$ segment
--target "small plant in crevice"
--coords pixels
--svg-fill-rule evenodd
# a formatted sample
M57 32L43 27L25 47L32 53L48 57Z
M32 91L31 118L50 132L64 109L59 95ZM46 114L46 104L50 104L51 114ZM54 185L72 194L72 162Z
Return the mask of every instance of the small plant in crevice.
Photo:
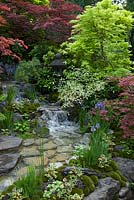
M16 122L14 124L14 131L15 131L21 134L28 133L30 130L30 121L29 120L25 121L27 120L24 120Z

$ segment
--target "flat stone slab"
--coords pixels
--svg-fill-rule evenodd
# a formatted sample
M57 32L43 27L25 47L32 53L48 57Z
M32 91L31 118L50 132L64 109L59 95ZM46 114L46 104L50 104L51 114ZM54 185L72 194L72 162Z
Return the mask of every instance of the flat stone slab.
M23 147L21 150L20 154L24 157L38 156L40 155L40 153L38 149L37 151L37 146L31 146L29 147Z
M11 153L7 153L9 154L4 154L0 155L0 174L8 173L9 171L15 167L20 157L20 154L18 153L13 153L15 154Z
M20 138L15 137L11 136L1 136L0 139L0 151L10 150L11 149L15 149L20 147L22 143L22 139Z
M28 165L36 166L40 166L41 164L41 157L39 156L35 156L37 157L33 157L25 158L23 159L25 164ZM44 166L48 165L49 160L48 159L45 155L44 157Z

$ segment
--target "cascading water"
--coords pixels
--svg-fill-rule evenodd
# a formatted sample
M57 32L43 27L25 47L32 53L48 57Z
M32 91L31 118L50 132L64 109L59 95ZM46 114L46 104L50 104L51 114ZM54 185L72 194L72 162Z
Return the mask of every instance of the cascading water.
M55 135L56 132L56 135L60 133L63 135L65 135L62 133L74 133L72 134L78 133L78 125L73 122L68 120L68 113L60 108L60 107L53 105L45 105L43 110L42 108L43 113L42 111L42 116L39 118L43 121L41 122L45 121L49 129L51 135Z

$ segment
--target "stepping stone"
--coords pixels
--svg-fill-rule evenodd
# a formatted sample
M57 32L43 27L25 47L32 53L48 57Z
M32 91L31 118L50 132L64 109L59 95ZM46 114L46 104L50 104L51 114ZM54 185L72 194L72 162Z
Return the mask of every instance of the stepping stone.
M35 139L35 144L39 146L43 143L44 144L49 142L48 138L38 138L40 139Z
M70 145L68 146L60 146L57 148L57 152L60 153L72 152L72 146Z
M23 142L23 146L30 146L34 144L35 140L33 138L31 139L27 139Z
M49 143L44 144L44 145L43 149L46 150L56 149L57 147L57 145L51 141L47 142Z
M46 153L48 158L50 159L54 157L56 155L56 151L54 150L48 150Z
M53 162L64 162L69 159L69 155L65 153L61 153L57 155L50 161Z
M30 147L23 147L20 153L23 157L28 157L35 156L39 156L40 154L40 153L37 148L37 146L32 146Z
M35 157L33 157L25 158L23 159L25 164L28 165L36 166L40 166L41 162L41 157L39 156ZM48 159L45 155L44 157L44 166L48 165L49 160Z
M9 154L4 154L0 155L0 174L8 173L9 171L15 167L20 157L20 154L18 153L13 153L15 154L11 153L7 153Z
M20 138L15 137L11 136L1 136L0 139L0 151L10 150L11 149L15 149L20 147L22 143L22 139Z

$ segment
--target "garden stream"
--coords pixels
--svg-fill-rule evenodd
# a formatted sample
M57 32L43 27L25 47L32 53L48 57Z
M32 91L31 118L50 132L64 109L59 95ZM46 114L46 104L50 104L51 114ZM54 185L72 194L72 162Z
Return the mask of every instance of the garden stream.
M23 140L12 136L1 136L0 139L0 191L3 191L6 187L10 185L17 179L23 175L27 173L28 166L31 165L36 166L36 167L40 165L40 159L41 161L40 152L41 143L44 154L44 166L46 166L50 163L55 163L57 167L68 161L71 156L72 151L75 145L80 143L87 142L89 138L87 134L83 136L78 132L79 128L77 124L68 120L68 113L62 110L58 105L54 104L46 103L48 104L42 102L41 106L36 111L42 113L38 119L41 125L46 124L49 129L49 134L41 138L35 138Z

